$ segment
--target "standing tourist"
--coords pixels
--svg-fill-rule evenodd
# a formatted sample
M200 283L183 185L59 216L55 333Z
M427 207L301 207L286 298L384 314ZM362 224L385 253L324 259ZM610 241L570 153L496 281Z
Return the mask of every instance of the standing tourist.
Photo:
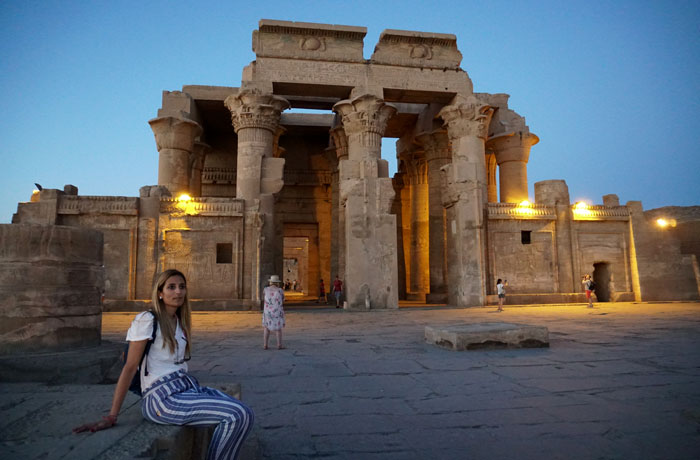
M276 335L277 345L277 349L284 349L282 342L282 329L285 325L285 316L283 307L284 301L284 291L279 287L280 281L278 275L271 275L269 282L269 286L265 287L263 291L264 302L262 323L264 330L264 344L263 348L267 350L268 346L270 331L274 331Z
M498 308L497 311L502 313L503 309L503 305L505 300L506 294L505 286L507 286L507 281L506 279L504 283L500 278L497 281Z
M584 286L587 302L588 300L588 308L593 308L592 293L594 289L594 283L590 274L585 274L582 279L582 283Z
M236 459L244 440L251 430L254 418L252 410L236 399L216 389L200 386L197 380L187 373L191 347L191 308L188 300L185 276L177 270L166 270L157 277L152 293L153 310L140 313L134 319L127 333L129 352L117 383L110 412L99 421L74 428L75 433L87 431L93 432L109 428L116 424L119 412L131 383L140 365L141 405L143 417L155 423L169 425L216 425L208 450L207 459ZM147 342L152 340L154 328L157 332L151 346L147 349Z
M340 308L340 299L341 299L343 283L342 282L336 274L336 277L333 283L332 288L332 292L334 295L336 302L336 308Z

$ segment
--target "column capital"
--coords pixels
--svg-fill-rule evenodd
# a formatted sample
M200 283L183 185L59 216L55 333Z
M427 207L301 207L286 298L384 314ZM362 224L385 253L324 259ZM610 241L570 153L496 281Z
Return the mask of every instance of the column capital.
M231 113L232 123L236 132L245 128L258 128L265 129L275 134L279 125L280 116L282 111L290 107L289 102L283 98L270 93L266 93L256 88L249 89L241 89L238 93L230 95L225 99L224 103Z
M472 94L465 96L458 94L454 98L451 104L441 109L438 115L443 119L450 139L456 139L467 136L477 137L485 140L487 136L489 123L494 111L493 107L486 104Z
M192 150L195 139L200 136L203 130L199 124L191 120L172 117L158 117L148 121L154 134L158 151L165 149L171 149L184 150L189 152Z
M512 132L491 137L486 141L486 149L491 151L495 154L496 160L499 165L509 161L517 161L528 162L529 158L530 147L538 143L540 139L536 135L527 131Z
M438 130L436 131L419 133L415 138L417 143L423 147L426 159L429 162L436 160L451 160L450 143L446 130Z
M347 135L363 133L373 133L382 136L389 120L398 110L392 105L385 103L384 100L372 95L366 94L351 99L341 100L333 106L333 110L339 114L342 118L343 126Z
M330 130L330 135L334 145L336 154L338 160L347 159L348 157L348 144L347 137L345 133L345 129L340 124Z

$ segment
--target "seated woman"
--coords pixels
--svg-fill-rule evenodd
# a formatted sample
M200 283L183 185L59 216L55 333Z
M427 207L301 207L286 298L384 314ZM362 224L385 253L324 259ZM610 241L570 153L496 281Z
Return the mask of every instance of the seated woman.
M236 399L218 390L200 386L197 380L187 373L191 347L191 311L188 299L185 276L177 270L166 270L157 277L152 294L153 310L137 314L128 331L129 352L115 389L111 410L101 421L83 425L74 429L76 433L89 430L93 432L112 427L117 423L117 417L129 387L143 359L140 374L142 393L141 407L143 416L148 420L160 424L185 425L216 425L206 459L235 459L252 427L254 416L252 410ZM142 358L148 341L152 338L154 321L158 322L156 336L144 359Z

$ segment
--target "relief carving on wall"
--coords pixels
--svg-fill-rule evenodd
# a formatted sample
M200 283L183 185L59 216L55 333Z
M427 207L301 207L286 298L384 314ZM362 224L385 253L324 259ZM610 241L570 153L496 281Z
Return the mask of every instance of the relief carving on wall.
M431 47L425 44L418 44L410 47L410 57L414 59L424 59L428 60L432 59L433 55Z
M310 37L305 37L300 40L300 49L307 51L326 51L326 46L325 40L322 36L321 38L312 36Z

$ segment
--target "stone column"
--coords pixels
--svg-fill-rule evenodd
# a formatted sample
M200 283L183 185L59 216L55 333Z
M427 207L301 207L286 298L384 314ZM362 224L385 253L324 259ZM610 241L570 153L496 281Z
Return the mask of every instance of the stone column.
M281 275L283 254L280 248L284 247L279 240L283 236L276 231L274 208L274 194L280 191L283 185L283 172L285 160L281 158L275 158L275 146L280 133L279 124L281 112L289 107L289 103L283 98L255 89L244 89L226 98L224 103L231 113L232 123L238 136L236 198L245 200L245 216L246 248L257 248L257 254L247 250L244 256L244 296L254 301L259 301L262 288L272 274Z
M345 241L346 293L348 308L355 309L382 308L398 308L398 289L396 243L396 217L390 213L394 194L391 178L380 176L379 171L387 171L385 160L381 160L381 139L389 119L396 113L396 109L375 96L366 94L336 103L333 108L342 118L343 126L347 137L348 159L340 162L340 201L346 203Z
M190 158L191 169L190 184L190 192L192 196L199 197L201 196L201 179L203 166L206 156L211 149L210 145L200 142L195 142L193 148Z
M443 203L447 210L448 260L448 302L452 305L463 307L485 304L485 286L486 269L485 246L485 217L487 201L487 181L485 159L485 142L489 122L494 109L477 99L474 95L464 96L458 94L450 105L443 108L439 113L445 122L452 148L452 163L442 167L445 184Z
M527 164L531 147L540 140L537 136L526 131L497 135L488 140L487 147L494 152L499 171L500 202L507 203L519 203L528 199Z
M246 200L246 206L252 205L252 200L259 199L262 192L274 193L278 191L263 190L264 180L277 179L277 177L264 177L263 171L268 166L283 172L284 158L274 158L275 146L281 112L289 107L289 103L283 98L254 90L242 90L237 93L227 97L224 103L231 113L233 126L238 136L237 171L236 198ZM279 174L279 180L283 179Z
M194 121L172 117L161 117L148 120L154 134L159 154L158 185L166 186L173 196L177 196L183 193L190 193L190 158L195 140L202 132L201 126Z
M498 193L496 177L497 171L497 163L495 155L491 150L487 150L485 161L486 161L487 179L487 188L488 202L498 202ZM488 143L487 146L488 149Z
M407 175L410 184L411 226L410 251L411 264L410 279L410 300L416 300L425 301L426 295L430 287L429 235L429 205L427 163L422 153L414 152L411 159L406 161Z
M338 163L338 169L333 173L332 180L332 191L333 195L332 214L333 223L336 230L334 233L335 238L332 243L333 253L332 255L331 280L337 275L341 280L345 280L345 201L341 201L340 194L340 176L339 174L341 162L348 159L347 139L344 128L339 125L330 130L330 134L334 145Z
M447 269L447 258L445 240L446 223L445 218L445 211L442 200L441 168L451 162L449 139L446 131L437 131L430 133L423 133L417 136L416 140L423 146L427 163L428 194L429 200L428 209L429 241L429 260L430 292L426 299L430 303L447 303L447 295L446 277Z

